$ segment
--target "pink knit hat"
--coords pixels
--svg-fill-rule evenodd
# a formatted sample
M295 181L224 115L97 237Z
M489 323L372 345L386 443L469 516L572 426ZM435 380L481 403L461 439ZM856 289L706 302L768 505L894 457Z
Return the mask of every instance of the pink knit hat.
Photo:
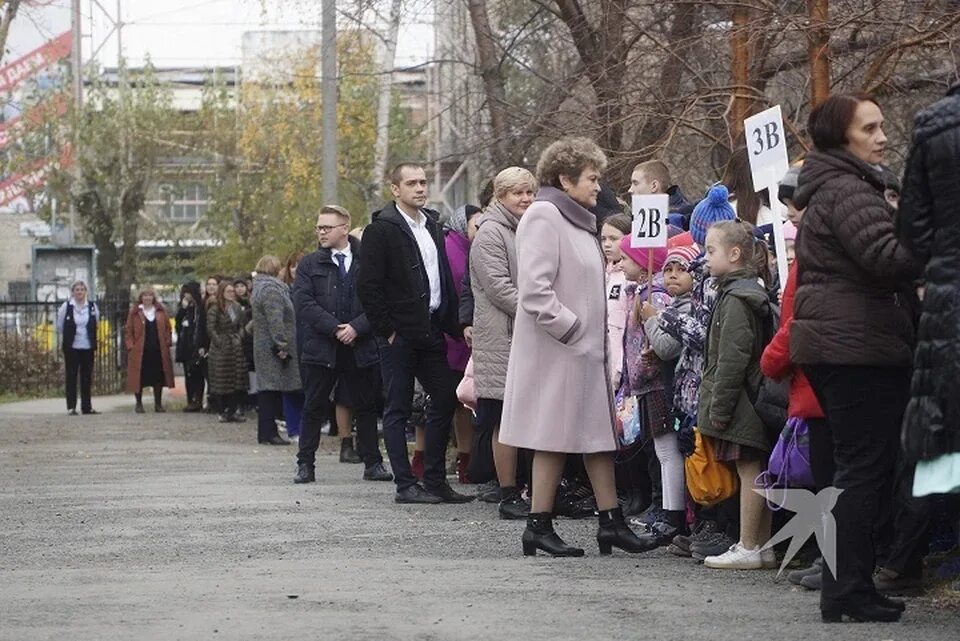
M653 256L653 265L655 273L662 270L667 254L667 248L635 248L631 247L631 236L626 234L620 242L620 250L622 254L631 258L632 260L645 269L648 267L648 262L651 252Z
M693 262L700 254L700 250L698 246L695 244L674 247L670 248L668 253L664 262L664 266L674 262L680 264L684 269L688 269Z

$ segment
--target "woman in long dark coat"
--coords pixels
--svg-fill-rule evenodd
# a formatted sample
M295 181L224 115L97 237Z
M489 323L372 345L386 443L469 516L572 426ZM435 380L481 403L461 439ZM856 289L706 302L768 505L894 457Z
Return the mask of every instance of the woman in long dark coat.
M151 386L154 390L155 412L165 412L162 403L162 387L174 387L173 369L170 349L172 344L170 319L163 305L157 299L155 291L150 288L143 289L128 315L125 328L125 343L128 357L127 366L127 389L136 396L136 413L145 413L142 401L142 388Z
M905 176L904 192L899 211L898 232L903 241L925 265L925 285L922 316L920 320L910 401L905 418L903 438L907 456L913 461L928 460L960 451L960 187L956 169L960 160L960 84L953 87L947 97L917 115L914 138Z
M181 300L175 322L177 338L175 353L175 361L182 364L184 373L187 402L184 412L197 412L202 410L204 389L205 385L202 366L204 349L203 345L205 318L200 291L200 285L195 281L190 281L181 287Z
M208 370L210 394L217 397L221 408L219 422L240 422L244 420L242 416L237 415L238 408L246 394L248 382L247 368L242 346L245 317L242 307L237 303L233 284L225 280L220 283L216 300L207 308L207 323L206 327L210 342L208 358Z

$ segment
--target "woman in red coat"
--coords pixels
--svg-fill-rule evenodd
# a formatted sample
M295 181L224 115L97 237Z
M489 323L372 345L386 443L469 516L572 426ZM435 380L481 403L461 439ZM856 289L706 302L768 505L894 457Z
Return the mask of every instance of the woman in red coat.
M171 353L171 336L170 319L163 305L158 301L154 289L148 288L142 291L128 315L125 328L125 343L127 351L127 390L136 396L136 413L143 413L142 392L143 387L154 387L155 412L165 412L162 403L162 390L164 386L174 388L174 380Z
M761 370L766 377L778 380L790 377L789 416L804 419L808 426L811 466L817 492L833 483L834 465L832 437L823 411L809 382L801 369L790 360L790 335L794 314L794 301L797 284L798 261L794 260L790 268L782 299L780 328L766 348L761 358ZM788 208L788 217L793 224L799 227L804 212L793 205L792 196L797 184L799 169L799 165L789 171L780 185L778 197ZM818 558L810 568L792 572L787 577L793 583L811 589L819 589L821 584L822 558Z

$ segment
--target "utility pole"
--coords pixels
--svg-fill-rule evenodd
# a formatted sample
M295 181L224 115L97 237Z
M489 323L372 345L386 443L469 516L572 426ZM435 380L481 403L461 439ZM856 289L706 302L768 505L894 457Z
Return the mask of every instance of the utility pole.
M74 166L71 172L76 182L80 180L79 163L79 138L76 134L83 103L82 34L81 0L71 0L71 28L72 36L71 49L72 95L75 116L73 124L72 153L74 159ZM74 244L76 234L76 204L74 198L69 198L69 225L64 234L58 234L56 228L57 205L52 206L52 225L55 238L61 239L64 244Z
M322 82L321 86L322 98L322 146L321 150L322 188L324 202L334 204L338 202L337 183L338 178L337 155L337 98L336 21L336 0L322 0L321 13L321 68Z

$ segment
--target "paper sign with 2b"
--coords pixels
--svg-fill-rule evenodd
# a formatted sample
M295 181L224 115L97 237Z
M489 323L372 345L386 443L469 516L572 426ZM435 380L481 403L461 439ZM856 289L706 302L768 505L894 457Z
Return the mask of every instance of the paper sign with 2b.
M669 197L665 194L657 194L655 195L634 195L632 199L633 220L631 238L631 246L635 248L651 248L666 247L668 239L668 227Z

